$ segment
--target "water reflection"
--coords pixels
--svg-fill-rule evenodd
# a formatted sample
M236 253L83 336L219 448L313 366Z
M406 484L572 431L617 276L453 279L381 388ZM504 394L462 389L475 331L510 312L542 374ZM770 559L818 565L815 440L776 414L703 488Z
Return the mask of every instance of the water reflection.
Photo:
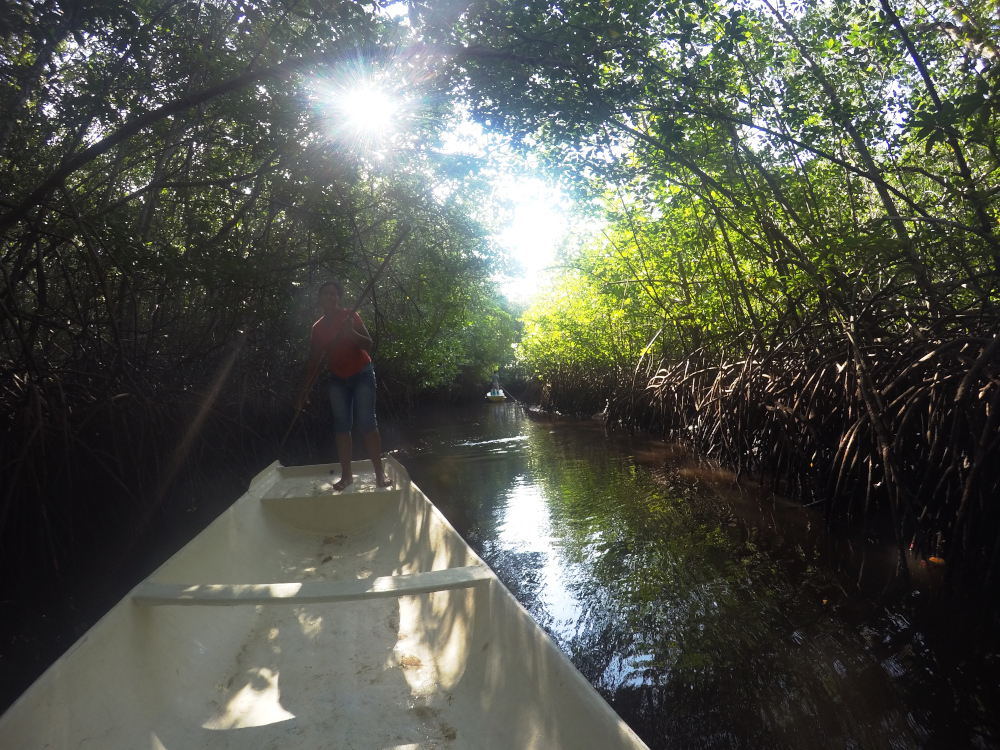
M676 448L652 440L605 435L600 424L528 418L515 403L426 415L408 428L401 457L417 482L593 684L651 747L850 747L997 746L996 717L999 708L995 649L986 653L987 668L950 669L947 681L938 674L940 657L906 613L916 592L879 611L846 592L829 562L820 520L808 510L734 491L725 476L685 459Z

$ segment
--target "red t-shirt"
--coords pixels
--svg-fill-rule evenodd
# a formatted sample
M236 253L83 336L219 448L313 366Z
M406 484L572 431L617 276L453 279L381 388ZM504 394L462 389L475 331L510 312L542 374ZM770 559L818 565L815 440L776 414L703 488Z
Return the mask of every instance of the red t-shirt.
M350 310L339 310L332 319L321 318L313 325L311 333L311 345L328 352L328 363L330 371L337 376L345 378L354 375L372 361L369 355L364 349L357 346L347 334L336 338ZM360 328L362 324L360 317L354 312L351 319L356 329Z

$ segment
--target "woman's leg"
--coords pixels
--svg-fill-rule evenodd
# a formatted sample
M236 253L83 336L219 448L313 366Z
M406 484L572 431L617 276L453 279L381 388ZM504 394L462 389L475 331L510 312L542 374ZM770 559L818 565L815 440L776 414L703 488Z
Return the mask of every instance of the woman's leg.
M352 439L351 434L353 393L347 379L331 376L329 384L329 395L334 417L334 430L338 459L341 464L341 478L333 487L339 491L344 489L353 482L352 463Z
M345 433L335 433L335 439L338 456L341 466L341 478L334 484L334 489L338 491L343 490L353 482L352 461L353 442L351 432Z
M381 453L381 442L378 430L375 412L376 392L376 381L372 366L370 364L355 376L357 380L354 387L354 399L355 417L363 436L364 442L374 469L376 485L382 487L390 486L393 482L385 477Z
M380 434L378 429L363 434L364 442L372 462L377 486L382 487L386 487L391 486L393 482L385 476L382 460Z

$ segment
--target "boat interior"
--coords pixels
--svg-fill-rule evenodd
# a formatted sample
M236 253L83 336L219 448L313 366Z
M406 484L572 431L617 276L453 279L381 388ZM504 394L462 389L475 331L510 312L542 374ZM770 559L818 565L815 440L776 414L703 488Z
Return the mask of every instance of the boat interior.
M153 750L200 748L353 748L368 750L415 750L427 748L645 748L408 477L404 468L390 457L386 469L394 485L376 489L370 462L355 462L355 481L342 494L332 490L339 473L333 465L284 467L276 462L255 477L247 493L123 600L57 662L0 719L0 746L7 748L149 748Z

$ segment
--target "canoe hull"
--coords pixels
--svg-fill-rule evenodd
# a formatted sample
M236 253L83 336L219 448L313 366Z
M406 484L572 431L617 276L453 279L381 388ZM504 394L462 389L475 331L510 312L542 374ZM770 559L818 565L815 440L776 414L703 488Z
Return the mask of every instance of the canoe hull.
M389 459L395 490L323 495L327 467L267 468L242 498L116 606L63 656L0 719L0 746L7 748L107 748L393 748L640 748L644 746L593 689L406 475L402 466Z

